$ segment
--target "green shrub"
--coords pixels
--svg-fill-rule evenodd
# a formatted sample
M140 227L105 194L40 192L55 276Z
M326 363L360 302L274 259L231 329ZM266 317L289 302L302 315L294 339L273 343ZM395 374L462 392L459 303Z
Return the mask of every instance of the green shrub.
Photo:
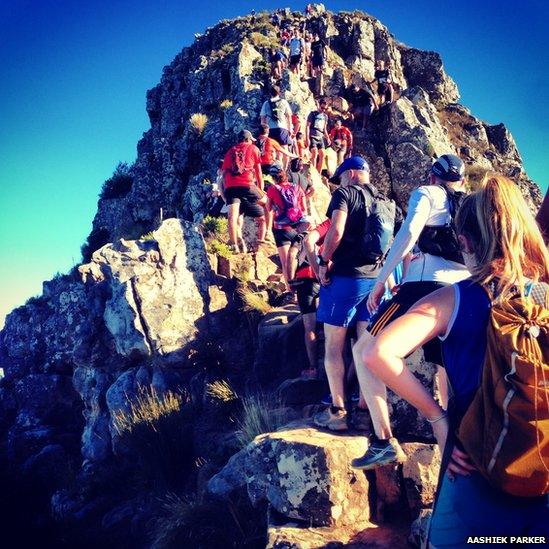
M100 199L113 199L120 198L128 194L132 187L133 183L133 177L131 174L131 170L127 163L121 161L117 166L112 176L104 182L100 194Z
M205 216L202 222L202 228L204 236L208 237L212 237L222 242L226 242L228 239L228 221L226 217L221 217Z
M276 39L267 36L259 32L252 32L250 36L250 41L254 47L261 48L270 48L276 46Z
M207 244L207 251L212 254L218 255L222 257L228 258L232 256L233 254L228 244L224 242L217 240L213 240Z

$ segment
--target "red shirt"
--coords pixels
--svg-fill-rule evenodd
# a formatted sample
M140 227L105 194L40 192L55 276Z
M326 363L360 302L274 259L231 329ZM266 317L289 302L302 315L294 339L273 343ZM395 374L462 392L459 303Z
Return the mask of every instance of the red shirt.
M346 142L348 148L352 148L353 141L353 137L351 132L347 127L341 126L343 127L339 128L334 127L330 132L329 136L331 141L338 140Z
M312 279L316 280L317 278L313 269L309 264L306 259L298 268L295 274L295 279ZM320 246L319 253L321 253L323 241L330 227L331 223L331 219L327 219L316 227L313 230L319 233L319 238L316 244Z
M288 225L277 223L277 218L284 214L285 210L285 203L277 188L277 185L281 187L288 186L294 186L292 182L286 181L275 185L271 185L267 191L267 196L270 200L271 206L275 213L273 227L277 229L283 229L289 227ZM299 185L295 185L296 190L298 197L299 206L304 213L305 211L305 194Z
M263 139L258 140L258 145L260 150L261 156L261 165L272 165L275 161L275 152L279 152L282 151L282 148L278 142L271 138L267 137L266 139L262 140Z
M255 171L256 165L261 163L260 153L259 149L252 143L238 143L227 151L223 161L222 168L225 174L224 182L225 188L236 187L251 187L255 182ZM233 168L233 150L244 149L244 164L246 169L244 173L240 175L233 175L231 172Z

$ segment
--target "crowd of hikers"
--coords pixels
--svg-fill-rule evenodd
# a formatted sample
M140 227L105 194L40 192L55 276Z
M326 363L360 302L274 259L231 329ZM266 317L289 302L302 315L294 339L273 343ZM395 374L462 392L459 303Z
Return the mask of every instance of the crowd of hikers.
M398 224L396 204L377 191L367 160L355 152L353 130L364 128L375 109L395 99L389 70L381 60L375 68L376 87L353 85L346 91L345 104L320 95L312 113L293 112L278 83L285 69L312 79L322 72L328 52L317 30L285 25L279 11L272 17L280 32L280 49L270 51L273 82L259 114L260 133L243 130L220 164L216 186L226 210L231 249L240 254L248 251L242 233L244 215L257 220L257 247L274 238L288 295L297 302L303 319L308 363L301 372L302 377L318 377L318 323L324 326L324 368L331 393L323 401L327 406L312 418L316 426L339 432L349 428L370 430L368 451L351 462L354 468L365 470L406 460L404 453L393 433L387 400L387 386L418 409L430 424L443 453L440 481L430 527L430 542L433 547L462 547L469 536L533 535L549 537L549 309L549 255L540 230L515 183L498 174L488 174L476 191L467 193L464 162L452 153L434 160L427 179L410 194L406 217ZM426 360L437 365L436 399L406 366L405 358L421 346ZM326 212L313 212L311 170L317 170L334 189ZM337 168L332 170L326 160L328 147L332 149ZM352 341L352 364L346 368L346 346ZM354 383L359 392L348 391Z

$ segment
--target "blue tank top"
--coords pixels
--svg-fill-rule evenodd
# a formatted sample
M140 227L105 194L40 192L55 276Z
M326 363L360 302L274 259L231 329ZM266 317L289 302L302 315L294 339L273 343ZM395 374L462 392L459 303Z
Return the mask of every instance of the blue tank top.
M441 337L443 361L453 392L456 420L460 421L473 399L480 384L486 349L487 339L487 327L491 305L488 295L480 285L469 280L464 280L453 285L455 293L455 302L454 311L450 320L450 326L445 336Z

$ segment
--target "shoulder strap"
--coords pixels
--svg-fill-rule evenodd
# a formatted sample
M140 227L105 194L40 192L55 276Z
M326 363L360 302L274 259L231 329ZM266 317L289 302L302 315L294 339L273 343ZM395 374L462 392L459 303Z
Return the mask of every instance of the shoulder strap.
M530 284L529 290L528 294L536 304L542 307L549 308L549 284L543 282L539 282Z

